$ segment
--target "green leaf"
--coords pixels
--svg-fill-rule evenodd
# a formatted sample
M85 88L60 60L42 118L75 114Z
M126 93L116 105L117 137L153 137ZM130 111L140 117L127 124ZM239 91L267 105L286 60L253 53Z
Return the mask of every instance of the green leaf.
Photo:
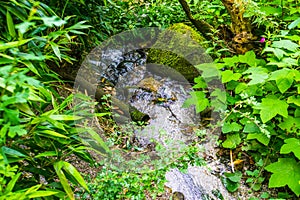
M6 16L8 29L9 33L13 38L16 37L16 33L14 23L9 11L8 10Z
M18 151L4 146L2 146L1 149L2 153L8 155L16 157L25 157L27 156Z
M78 29L86 29L93 26L87 25L85 25L83 24L87 22L85 21L81 21L72 26L68 28L67 29L67 30Z
M222 72L221 73L222 79L222 83L226 83L233 80L237 81L241 76L241 74L239 73L233 73L233 71L231 70L227 70Z
M195 92L190 92L191 98L186 99L182 106L184 108L190 107L191 105L195 105L196 107L196 112L198 113L202 111L209 106L209 102L207 98L206 97L205 93L201 91L193 91Z
M49 157L53 156L57 156L58 155L56 151L47 151L42 153L41 153L35 156L34 158L37 158L51 156Z
M71 121L76 120L82 119L84 117L72 115L49 115L48 117L54 120L70 121L71 119Z
M243 131L245 133L255 133L260 132L260 131L259 127L253 122L249 121L245 124Z
M300 163L295 160L296 159L290 158L279 158L277 162L271 164L264 168L268 171L273 173L270 178L269 181L269 187L271 188L288 186L298 197L300 194L300 183L299 185L300 177Z
M62 170L63 164L64 161L59 161L54 163L54 168L56 173L59 178L60 182L68 196L71 200L75 200L74 194L68 182L68 180Z
M264 68L260 67L252 67L250 68L244 72L242 73L245 74L249 74L250 72L249 78L252 79L248 84L249 85L254 85L260 83L264 83L265 81L269 76L267 72L268 72L268 70Z
M239 133L234 133L236 134L228 134L226 135L227 139L222 143L224 144L222 144L224 148L228 148L233 149L237 147L241 142L241 139Z
M225 172L224 174L225 175L221 177L221 180L224 185L229 192L234 192L239 188L240 184L239 182L240 182L242 175L242 173L238 171L234 173L229 173Z
M247 135L247 139L249 140L254 139L258 140L258 141L266 146L269 144L270 140L271 139L264 134L262 133L251 133Z
M28 39L20 40L17 41L4 43L0 43L0 50L3 50L12 48L24 45L25 44L34 39L32 38Z
M287 116L289 117L285 118L284 118L282 122L277 125L281 128L281 129L286 131L290 133L298 133L298 131L300 128L300 118L298 117Z
M296 27L300 24L300 18L299 18L294 21L289 25L288 24L288 29L292 29Z
M239 58L239 62L248 64L251 67L256 67L260 62L260 60L256 59L256 55L255 55L254 51L250 51L246 52L244 55L240 55L238 56Z
M290 69L284 68L285 69L278 70L274 72L271 73L269 80L275 80L276 82L276 84L280 92L283 93L287 91L292 85L294 80L294 77L297 75L295 71Z
M51 27L55 26L53 25L57 26L61 26L67 23L66 22L66 21L59 18L60 17L54 16L50 16L52 17L43 17L41 18L46 26Z
M27 31L30 27L35 25L35 22L30 22L26 21L24 22L23 22L19 24L16 25L16 27L20 32L22 34L26 33Z
M16 136L16 135L21 136L25 135L27 134L27 130L22 127L24 126L20 125L15 125L17 126L10 126L9 130L9 134L8 135L12 138Z
M64 161L59 161L62 162L62 167L70 176L74 177L77 182L78 183L84 188L88 191L89 191L88 187L85 181L75 167L69 163Z
M273 118L278 114L286 118L288 117L288 110L287 112L288 105L285 101L281 100L280 100L274 96L268 96L270 97L263 98L261 104L257 106L253 106L255 107L253 108L260 109L260 116L262 120L263 123L265 123L272 119Z
M27 195L29 198L36 198L41 197L52 196L59 193L60 192L53 191L39 190L41 191L36 191L32 192Z
M290 103L288 104L292 103L300 107L300 100L299 96L291 96L289 97L288 98L287 103Z
M289 50L293 52L296 52L299 46L298 44L293 42L290 40L281 40L279 41L274 41L272 45L272 47L279 48L281 48Z
M201 89L207 88L207 85L204 79L200 76L198 78L197 76L194 80L194 82L197 84L193 86L194 89L203 88Z
M273 52L276 57L280 60L282 59L284 55L286 55L288 54L284 51L278 48L274 48L268 47L266 48L265 48L263 52Z
M5 193L4 191L5 194L12 192L13 189L17 181L22 173L17 173L19 174L15 174L7 185L5 189Z
M55 138L57 137L60 138L69 138L66 136L51 130L43 130L38 132L40 136L41 135L45 136L48 137L46 136L51 136Z
M49 41L50 44L55 54L59 59L61 62L61 55L59 47L56 43Z
M235 122L231 123L224 123L224 125L222 127L222 131L223 133L236 132L241 130L242 128L243 127L239 124Z
M281 147L280 152L282 154L288 154L292 152L293 152L295 156L299 159L300 159L300 140L295 138L290 138L283 141L287 144L285 144Z

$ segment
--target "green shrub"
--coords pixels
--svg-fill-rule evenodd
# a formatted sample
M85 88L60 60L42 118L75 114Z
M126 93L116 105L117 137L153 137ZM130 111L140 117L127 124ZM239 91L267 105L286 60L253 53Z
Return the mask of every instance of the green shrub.
M80 133L90 134L94 136L96 141L103 142L99 137L95 136L92 130L75 128L75 124L85 117L85 110L95 104L82 94L76 97L82 99L82 103L70 109L73 98L73 94L63 99L54 88L55 82L60 81L57 75L48 68L47 63L73 62L68 53L69 45L77 34L84 34L79 30L89 28L83 21L73 25L68 25L69 16L61 20L46 4L35 1L16 1L12 0L7 2L0 2L0 19L7 19L1 20L0 49L0 89L1 93L0 104L0 181L0 199L24 199L54 196L62 199L67 197L74 200L72 189L75 185L79 185L88 190L86 183L78 171L70 163L63 161L67 156L74 154L86 161L93 163L92 158L86 150L90 149L79 136Z

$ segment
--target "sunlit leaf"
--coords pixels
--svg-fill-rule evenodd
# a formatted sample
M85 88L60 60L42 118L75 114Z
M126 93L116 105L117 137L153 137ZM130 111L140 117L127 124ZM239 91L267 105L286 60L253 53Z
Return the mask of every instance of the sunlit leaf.
M298 197L300 194L300 183L299 185L300 177L300 163L295 160L296 159L290 158L279 158L277 162L271 164L265 167L266 170L273 173L270 178L269 181L269 187L271 188L288 186Z
M288 154L292 152L293 152L295 156L299 159L300 159L300 140L295 138L290 138L283 141L287 144L285 144L281 147L280 152L282 154Z
M15 26L12 18L9 11L7 11L6 17L8 29L9 33L13 38L17 36L16 35Z

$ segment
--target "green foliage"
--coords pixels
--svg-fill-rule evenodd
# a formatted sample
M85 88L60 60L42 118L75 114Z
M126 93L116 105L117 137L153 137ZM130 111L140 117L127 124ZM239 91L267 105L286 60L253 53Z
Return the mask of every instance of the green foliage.
M238 171L234 173L224 173L224 176L222 177L221 178L222 181L227 190L231 192L234 192L239 188L241 179L242 177L242 173L239 171Z
M246 151L255 158L256 161L265 160L264 162L272 162L265 169L273 173L269 181L269 187L282 187L286 185L298 196L300 188L299 182L300 178L295 175L295 179L285 174L299 174L299 169L298 165L299 161L299 136L298 132L299 128L299 115L298 88L299 74L297 67L299 64L299 45L294 41L286 38L291 38L292 34L286 34L285 39L276 39L262 51L266 54L266 62L256 58L254 52L248 52L244 55L235 56L231 58L224 58L222 63L218 63L218 68L223 68L226 70L222 72L222 82L226 84L227 96L227 103L230 109L223 122L222 131L226 136L226 140L222 144L224 148L234 149L241 146L243 151ZM260 171L255 170L251 171L248 170L246 175L255 177L256 181L253 185L252 182L253 178L248 178L248 182L253 190L259 190L262 183L265 179ZM274 162L278 157L278 151L282 157L278 159L278 162Z
M300 175L300 163L295 160L296 159L290 158L279 158L278 161L267 166L265 169L273 173L269 181L269 186L270 188L277 187L282 187L286 185L288 185L291 190L298 196L300 195L300 189L299 185Z
M1 21L0 48L0 89L1 93L0 102L0 142L1 146L0 153L0 199L22 199L46 197L75 199L72 189L75 185L80 185L84 188L89 189L77 169L63 159L72 154L87 162L94 163L87 150L92 148L83 145L87 143L78 135L84 133L100 142L104 142L87 129L77 129L74 124L83 121L87 109L94 104L89 98L83 95L76 96L76 98L82 99L84 103L75 106L73 110L69 108L73 100L73 94L63 99L54 88L55 82L60 81L57 75L48 68L47 64L55 63L59 65L59 61L72 62L72 58L67 53L74 37L73 33L79 34L77 30L89 28L82 22L72 25L67 24L69 17L61 19L45 4L34 1L14 1L0 2L0 15L7 21Z

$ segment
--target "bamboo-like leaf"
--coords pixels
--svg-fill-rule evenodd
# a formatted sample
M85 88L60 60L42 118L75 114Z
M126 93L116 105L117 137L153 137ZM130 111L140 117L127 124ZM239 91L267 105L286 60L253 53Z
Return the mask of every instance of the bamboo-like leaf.
M14 38L16 37L16 35L15 26L12 18L9 11L7 11L6 17L8 29L10 35Z
M67 162L63 161L61 161L63 166L63 168L70 176L74 177L77 182L78 183L84 188L88 191L89 191L87 184L86 184L84 179L83 178L77 170L73 165Z
M5 189L5 192L4 193L6 194L10 192L12 192L13 189L17 181L22 173L18 173L17 175L16 173L7 185Z
M84 118L80 116L70 115L51 115L48 117L54 120L60 120L64 121L77 120Z
M57 137L62 138L69 138L66 136L51 130L42 130L44 131L39 131L39 133L40 135L49 136Z
M54 164L54 168L56 172L57 176L58 175L60 182L62 185L69 198L72 200L75 200L75 198L72 190L65 175L62 170L63 165L63 161L59 161L55 163Z
M5 50L7 49L16 47L21 46L29 42L30 41L34 39L33 38L27 39L11 42L5 43L3 43L1 44L0 42L0 50Z
M53 151L47 151L42 153L41 153L35 156L35 158L37 158L49 156L57 156L57 152Z
M32 63L33 62L27 61L23 61L22 63L31 71L40 77L41 77L41 76L38 71Z
M29 198L36 198L40 197L51 196L56 194L59 192L52 191L48 191L42 190L44 191L37 191L33 192L28 195Z
M59 47L56 43L49 41L51 42L49 42L55 54L59 59L61 62L61 55Z

